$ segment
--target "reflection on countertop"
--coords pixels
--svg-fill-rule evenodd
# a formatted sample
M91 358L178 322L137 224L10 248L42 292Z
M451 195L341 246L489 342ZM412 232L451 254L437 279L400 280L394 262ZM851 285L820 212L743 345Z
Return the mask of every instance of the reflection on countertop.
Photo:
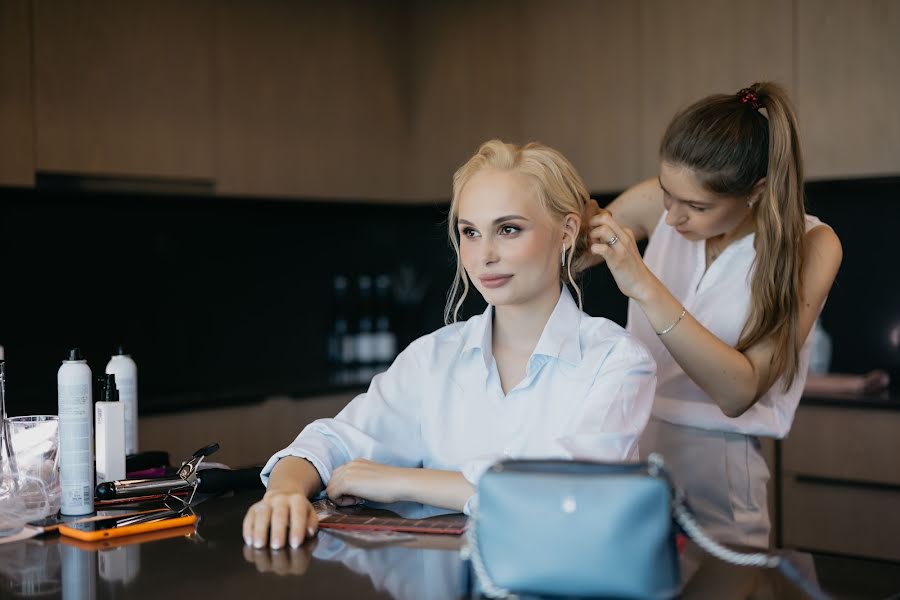
M259 498L258 491L212 499L197 508L200 517L197 532L173 530L170 536L139 544L127 538L90 545L56 537L0 545L0 597L130 598L193 597L292 597L301 593L307 597L410 600L467 598L471 593L471 578L466 564L459 558L460 538L455 536L359 535L324 530L301 548L274 551L244 546L239 528L247 507ZM728 565L704 555L689 543L682 555L683 598L801 598L805 595L790 581L777 572ZM789 552L788 557L797 571L812 582L820 581L827 592L851 593L855 597L885 597L900 590L900 564Z

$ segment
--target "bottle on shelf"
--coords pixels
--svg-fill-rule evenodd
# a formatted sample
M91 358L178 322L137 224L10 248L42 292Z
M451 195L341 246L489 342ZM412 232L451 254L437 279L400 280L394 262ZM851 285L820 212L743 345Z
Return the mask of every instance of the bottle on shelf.
M367 383L371 379L373 366L375 358L374 313L373 284L371 275L359 275L357 280L358 302L358 311L357 328L355 337L356 383Z
M376 372L381 372L387 369L396 356L396 336L393 330L392 325L391 278L385 274L381 274L375 277L375 300L376 312L374 330L375 341L374 346Z
M350 369L355 359L355 340L350 331L350 317L349 284L348 278L343 275L336 275L333 281L333 318L328 337L328 364L332 381L336 383L347 383L350 375Z

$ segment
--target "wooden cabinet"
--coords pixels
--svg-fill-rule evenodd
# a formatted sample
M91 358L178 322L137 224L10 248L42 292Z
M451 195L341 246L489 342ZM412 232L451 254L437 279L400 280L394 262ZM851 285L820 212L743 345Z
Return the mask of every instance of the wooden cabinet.
M519 49L528 59L523 69L521 129L523 141L541 141L563 152L572 162L581 175L590 191L619 191L637 182L639 175L638 163L640 119L638 99L640 95L639 58L640 53L639 4L628 0L602 1L580 0L572 2L531 1L526 4L523 34L530 40Z
M258 3L236 1L216 2L216 177L220 194L294 197L395 200L413 196L405 183L413 178L409 163L409 115L415 110L409 103L406 35L401 3L281 1Z
M624 0L550 2L545 0L509 1L496 2L414 3L412 23L413 80L413 156L418 194L424 198L446 198L450 195L452 174L483 142L494 137L517 143L540 141L563 152L570 159L592 191L621 189L636 181L638 140L637 68L638 60L637 4Z
M895 174L900 173L900 110L897 105L900 94L900 4L894 0L797 0L796 29L797 101L805 153L807 176L814 178L832 178Z
M900 560L900 464L897 458L900 454L900 411L850 406L800 405L788 438L781 442L781 529L782 545L789 547L894 560Z
M0 186L32 186L34 179L34 163L33 114L31 68L31 2L24 0L0 0Z
M640 5L640 63L641 81L636 101L640 103L640 168L642 177L655 175L658 171L658 152L661 139L666 127L676 112L707 95L718 93L737 93L740 89L758 81L769 80L781 83L792 94L794 90L792 3L779 0L764 0L753 2L742 0L687 0L676 2L664 0L641 0Z
M511 0L483 3L468 1L459 2L415 2L411 4L412 74L411 98L412 140L411 162L416 191L421 198L446 199L450 197L452 175L477 149L482 142L494 138L518 142L522 140L521 114L522 108L522 75L527 60L520 28L523 18L524 3Z
M210 1L181 2L174 0L143 2L136 0L101 0L90 2L57 2L37 0L31 3L34 13L34 73L37 170L94 175L205 179L213 178L213 115L212 12Z
M0 184L29 185L35 171L213 182L222 195L424 201L449 198L452 172L486 139L497 137L514 142L541 141L566 153L592 191L616 191L658 171L658 145L666 125L679 109L710 93L733 93L756 80L782 82L797 103L809 177L832 178L900 173L900 77L900 4L893 0L682 0L621 0L409 2L278 0L250 3L237 0L183 2L0 0Z

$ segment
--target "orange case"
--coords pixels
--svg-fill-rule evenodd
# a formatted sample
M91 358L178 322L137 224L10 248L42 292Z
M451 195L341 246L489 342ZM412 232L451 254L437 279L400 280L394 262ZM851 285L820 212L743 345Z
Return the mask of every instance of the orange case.
M85 541L95 541L144 533L194 524L197 520L196 514L181 517L161 519L156 521L93 531L82 531L63 524L59 526L59 532L64 535Z
M136 544L141 544L149 542L188 536L195 532L194 524L185 526L116 538L108 538L96 541L86 541L66 536L59 536L58 540L64 545L71 546L87 551L96 551L116 548Z

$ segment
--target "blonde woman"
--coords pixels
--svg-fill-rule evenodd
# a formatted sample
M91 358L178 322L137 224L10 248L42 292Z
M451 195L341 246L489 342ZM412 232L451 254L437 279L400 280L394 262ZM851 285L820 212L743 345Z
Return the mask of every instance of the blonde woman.
M379 503L410 501L449 511L463 511L481 474L490 464L506 457L569 457L614 460L637 459L637 442L649 416L655 381L655 365L644 347L615 323L583 314L573 272L587 264L587 237L581 226L588 195L576 171L560 153L535 143L522 147L489 140L455 173L448 231L458 257L458 277L448 298L447 321L455 321L462 299L473 285L489 304L485 312L464 322L454 322L413 342L369 387L334 418L318 420L305 428L291 445L272 457L262 471L268 489L262 500L251 507L243 523L244 541L257 547L296 546L317 530L317 520L309 500L323 491L338 504L350 504L362 499ZM564 281L573 286L579 298L576 304Z
M804 386L811 349L811 330L834 280L842 258L841 244L831 228L804 212L802 164L795 113L784 90L773 83L757 83L739 93L706 97L675 116L661 142L659 176L632 187L601 211L593 205L590 223L593 254L607 264L621 291L630 298L627 329L647 345L658 364L658 382L652 419L641 442L641 452L661 452L684 487L702 523L721 541L765 548L770 533L766 497L768 470L760 452L759 436L782 438L788 433ZM649 242L642 260L635 242L648 237Z

